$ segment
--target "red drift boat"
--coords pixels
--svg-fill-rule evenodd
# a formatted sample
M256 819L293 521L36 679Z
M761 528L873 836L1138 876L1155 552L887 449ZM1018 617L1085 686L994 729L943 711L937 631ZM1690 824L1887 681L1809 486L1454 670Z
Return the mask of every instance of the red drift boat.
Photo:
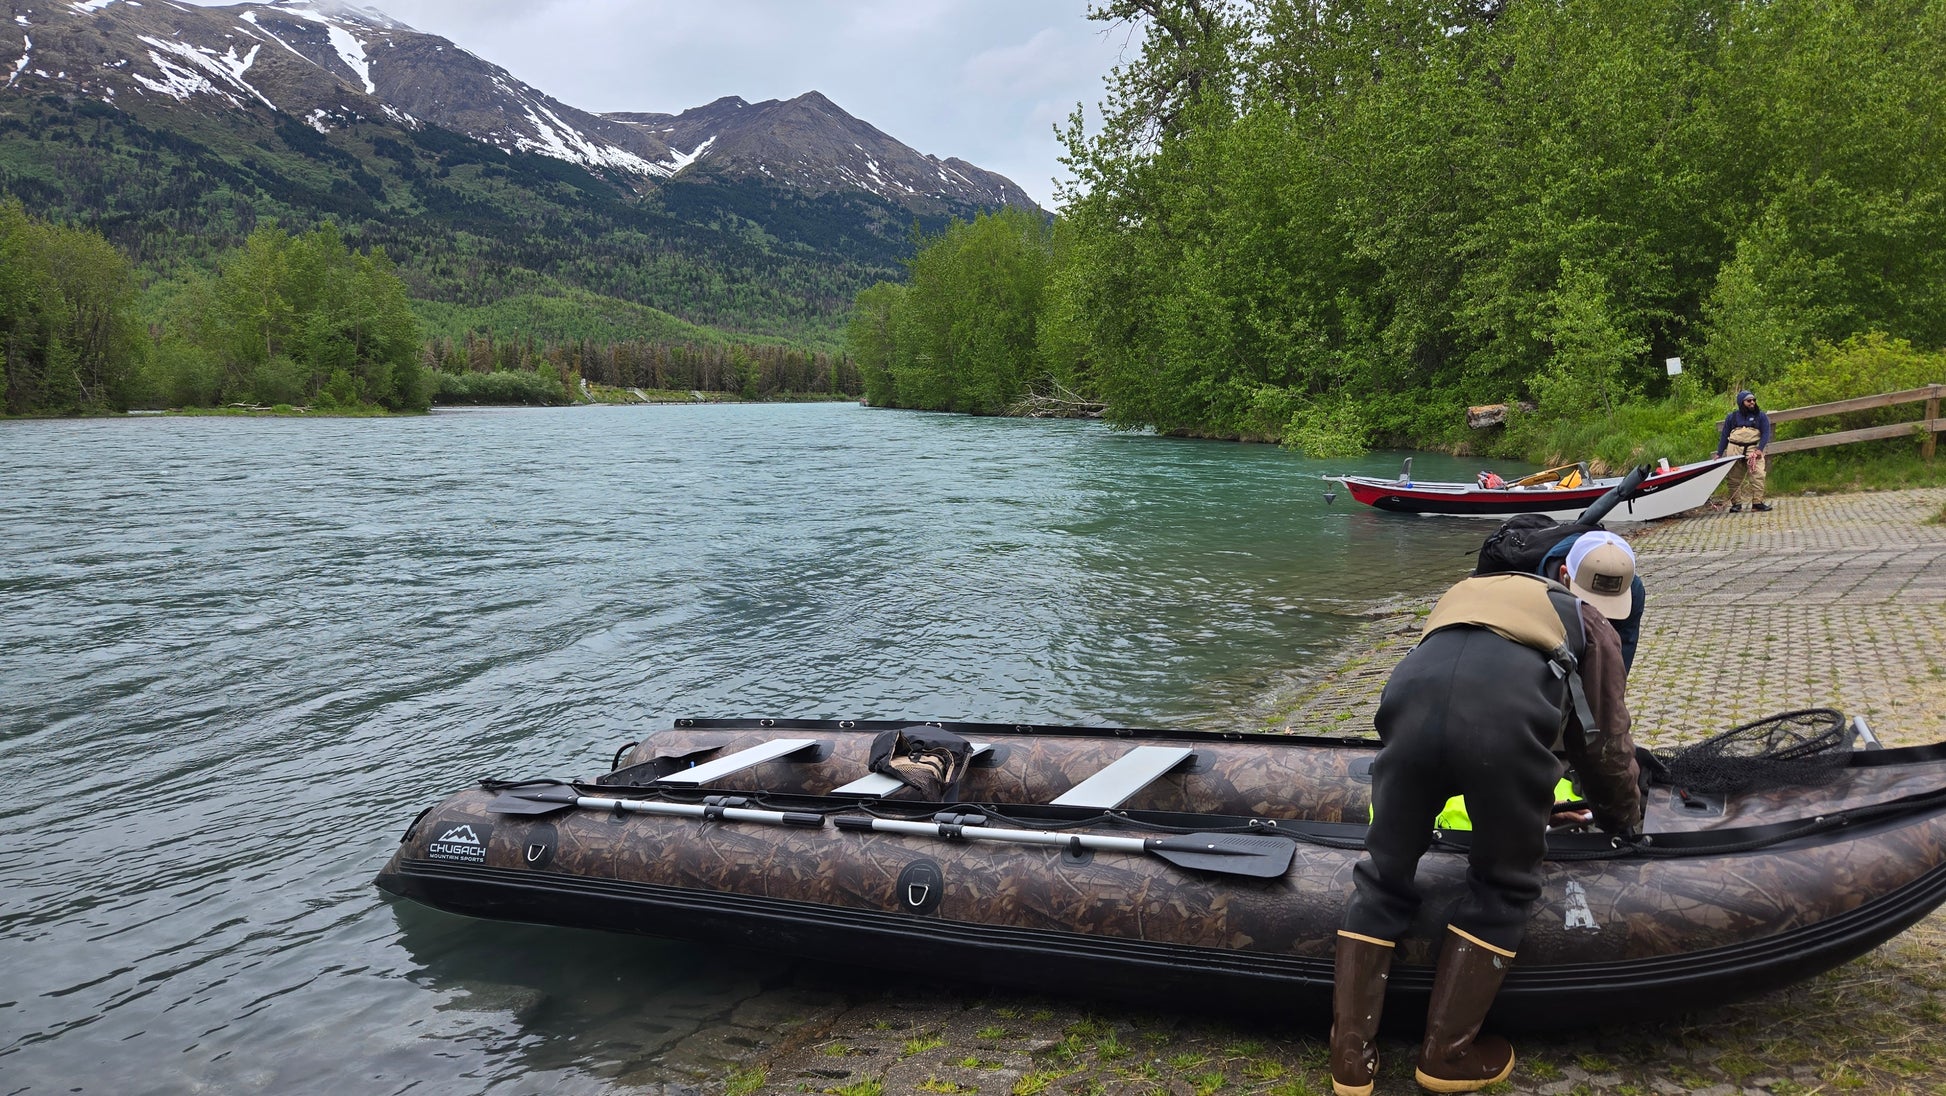
M1502 519L1519 514L1541 514L1559 521L1573 520L1610 491L1623 485L1623 477L1591 479L1581 464L1553 469L1517 481L1488 487L1477 483L1413 481L1408 460L1398 479L1357 476L1326 476L1326 480L1343 484L1357 502L1392 512ZM1671 517L1704 504L1740 457L1724 457L1654 470L1633 489L1629 489L1606 516L1610 521L1639 522Z

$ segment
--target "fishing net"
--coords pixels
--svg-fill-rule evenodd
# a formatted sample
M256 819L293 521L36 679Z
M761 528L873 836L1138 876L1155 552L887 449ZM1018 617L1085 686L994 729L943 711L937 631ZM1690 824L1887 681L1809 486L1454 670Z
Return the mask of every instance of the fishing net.
M1836 710L1819 708L1787 712L1750 722L1675 752L1662 759L1667 770L1660 780L1692 791L1715 794L1739 793L1791 786L1817 786L1833 779L1849 762L1852 739L1844 716Z

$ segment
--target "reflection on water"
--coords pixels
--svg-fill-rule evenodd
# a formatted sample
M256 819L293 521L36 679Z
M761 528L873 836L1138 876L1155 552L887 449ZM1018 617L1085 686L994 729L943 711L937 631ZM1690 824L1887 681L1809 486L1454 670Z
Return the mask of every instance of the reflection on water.
M604 770L618 745L677 715L905 716L1027 722L1235 725L1264 681L1328 653L1350 630L1343 610L1401 592L1429 592L1463 572L1484 530L1478 523L1402 518L1323 500L1322 471L1391 472L1397 453L1330 467L1269 447L1117 435L1095 424L972 419L828 405L485 411L396 420L144 419L0 423L0 780L17 791L0 804L10 848L0 872L0 1092L616 1091L648 1082L674 1054L728 1053L764 1000L808 1001L842 974L746 955L704 954L652 941L472 922L382 901L369 880L417 811L479 776L578 775ZM1421 476L1471 476L1472 466L1419 455Z

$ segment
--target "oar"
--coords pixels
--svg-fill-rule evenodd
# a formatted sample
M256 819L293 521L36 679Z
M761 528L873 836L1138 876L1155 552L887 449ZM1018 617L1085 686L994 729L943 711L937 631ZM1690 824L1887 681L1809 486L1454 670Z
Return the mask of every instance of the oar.
M905 821L847 815L834 818L837 827L953 839L980 840L1151 854L1181 867L1260 878L1275 878L1286 874L1294 858L1295 844L1289 839L1265 836L1203 833L1155 838L1119 837L997 828L975 825Z
M1597 523L1620 502L1633 497L1643 481L1652 473L1649 465L1639 465L1630 471L1621 482L1586 507L1577 520L1577 524L1592 525Z
M796 812L749 809L740 805L748 801L741 798L711 797L702 804L687 804L645 800L582 796L572 787L557 784L506 790L488 805L489 812L506 815L545 815L572 808L614 811L629 811L650 814L822 828L825 816L814 812Z

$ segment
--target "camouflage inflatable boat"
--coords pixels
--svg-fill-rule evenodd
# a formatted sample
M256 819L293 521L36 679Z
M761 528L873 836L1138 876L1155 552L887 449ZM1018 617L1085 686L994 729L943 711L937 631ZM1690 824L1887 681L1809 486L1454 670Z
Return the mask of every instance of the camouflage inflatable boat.
M376 880L381 889L457 914L775 949L811 958L1033 989L1328 1015L1333 944L1368 816L1371 741L1312 737L942 723L686 719L618 752L610 772L590 780L485 781L421 812ZM1494 1012L1503 1027L1538 1029L1702 1008L1797 981L1864 953L1946 901L1946 745L1882 750L1835 711L1774 716L1673 755L1657 768L1642 841L1622 844L1596 832L1551 834L1544 894ZM1444 915L1464 885L1466 831L1440 832L1421 872L1431 898L1392 975L1396 1014L1420 1012Z

